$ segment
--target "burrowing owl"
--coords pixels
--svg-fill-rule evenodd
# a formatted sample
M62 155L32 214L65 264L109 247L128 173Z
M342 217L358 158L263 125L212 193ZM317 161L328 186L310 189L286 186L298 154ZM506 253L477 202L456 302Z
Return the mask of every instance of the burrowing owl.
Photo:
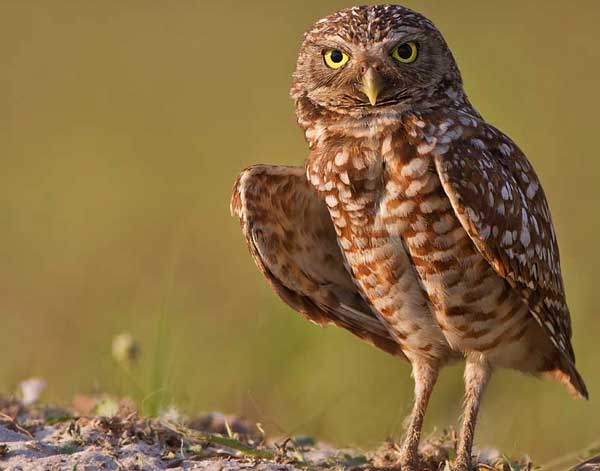
M247 168L236 180L231 209L237 215L257 265L283 300L317 324L333 323L393 354L411 361L415 383L415 401L401 453L401 463L406 470L418 467L418 449L424 413L440 367L459 359L466 360L464 417L455 467L462 470L470 468L473 434L480 401L494 367L503 367L555 377L577 396L588 397L585 384L575 367L569 310L566 304L557 243L546 199L533 167L513 141L485 121L467 99L457 65L441 33L423 16L399 5L352 7L320 20L306 34L298 58L291 94L310 149L305 168L259 165Z

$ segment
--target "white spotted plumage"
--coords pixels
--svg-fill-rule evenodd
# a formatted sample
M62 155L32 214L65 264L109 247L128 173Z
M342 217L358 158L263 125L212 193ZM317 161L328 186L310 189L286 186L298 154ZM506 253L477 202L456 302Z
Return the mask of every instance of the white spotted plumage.
M316 23L306 35L298 59L291 92L300 126L304 129L310 152L305 168L264 166L247 170L238 180L231 205L240 218L253 257L280 296L290 305L322 325L330 321L412 363L416 398L401 456L403 470L415 470L423 415L440 367L465 358L466 401L457 459L458 469L468 469L476 416L483 391L495 366L554 376L576 395L587 396L586 386L575 367L569 309L566 303L557 242L546 198L534 169L516 144L481 117L466 97L456 63L439 30L425 17L396 4L346 8ZM414 64L396 64L388 51L407 40L421 47ZM351 59L342 67L333 71L324 64L323 54L332 47L344 50ZM381 89L366 96L367 79Z

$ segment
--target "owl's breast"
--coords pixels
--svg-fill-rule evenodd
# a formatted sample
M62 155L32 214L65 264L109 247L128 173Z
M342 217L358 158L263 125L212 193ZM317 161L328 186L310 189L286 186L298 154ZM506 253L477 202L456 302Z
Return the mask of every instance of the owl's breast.
M452 356L451 350L462 353L473 351L490 352L522 337L529 326L528 310L517 294L492 268L475 246L457 217L439 179L427 141L412 142L399 132L383 133L376 138L343 141L338 147L332 147L307 163L307 176L325 201L336 230L339 244L350 272L361 291L401 344L407 356L424 355L446 360Z
M460 222L442 185L435 167L430 147L425 141L416 145L394 144L393 140L388 152L383 153L385 172L383 179L384 185L373 221L375 227L384 227L389 237L396 237L400 239L418 279L426 294L438 326L452 348L463 353L474 351L492 353L499 348L508 351L506 345L520 340L530 326L531 317L520 297L503 278L499 276L476 247Z
M309 160L307 167L307 176L326 203L337 233L339 245L343 253L350 272L363 295L379 314L409 358L415 355L431 357L446 362L450 356L448 344L434 317L431 304L405 245L405 238L410 227L410 220L404 217L406 201L398 199L401 189L390 177L390 165L396 165L390 154L399 150L394 144L391 132L376 139L349 142Z

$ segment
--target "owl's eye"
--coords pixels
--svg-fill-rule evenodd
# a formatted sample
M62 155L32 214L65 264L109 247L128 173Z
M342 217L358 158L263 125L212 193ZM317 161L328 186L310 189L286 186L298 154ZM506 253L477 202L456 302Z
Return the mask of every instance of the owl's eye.
M411 63L415 61L417 57L418 53L418 48L415 42L410 41L405 43L400 44L395 47L392 52L392 57L396 60L402 63Z
M332 49L324 51L323 55L325 64L332 69L338 69L345 65L349 60L349 56L344 52L338 49Z

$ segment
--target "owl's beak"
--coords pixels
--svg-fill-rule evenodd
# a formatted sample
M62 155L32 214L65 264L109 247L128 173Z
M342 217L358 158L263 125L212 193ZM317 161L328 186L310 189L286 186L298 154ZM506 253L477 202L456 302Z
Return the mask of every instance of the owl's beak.
M369 67L363 76L362 81L362 85L361 89L363 93L367 96L371 105L374 106L376 105L378 96L383 88L383 82L382 78L379 74L373 67Z

